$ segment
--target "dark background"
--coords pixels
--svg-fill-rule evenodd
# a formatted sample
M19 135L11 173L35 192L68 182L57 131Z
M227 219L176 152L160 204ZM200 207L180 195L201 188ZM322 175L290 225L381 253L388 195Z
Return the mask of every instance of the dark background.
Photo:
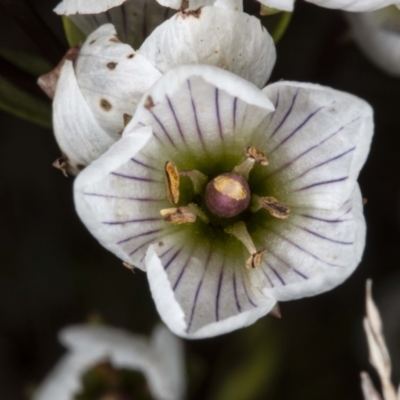
M262 351L269 363L251 399L361 400L359 372L366 369L376 378L368 362L368 354L362 330L364 307L365 280L370 277L374 279L374 293L382 312L394 366L394 382L400 382L400 249L400 80L386 75L368 62L352 41L342 13L298 1L291 25L277 47L278 59L271 81L282 79L318 83L356 94L369 102L375 110L376 131L370 156L361 174L360 183L363 194L368 200L365 210L368 227L367 245L363 261L354 274L342 286L320 296L281 304L282 320L264 318L251 327L216 338L199 341L186 341L190 398L196 400L213 398L241 367L252 364L251 354ZM85 229L75 214L72 199L72 181L50 166L60 153L51 132L0 111L0 400L24 400L30 389L41 382L63 352L56 335L60 328L73 323L80 323L99 315L109 324L148 335L158 319L145 276L140 270L133 274L122 266L119 260L100 246ZM0 0L0 45L36 52L37 48L2 8L6 1ZM60 19L50 11L58 1L37 0L33 4L65 46Z

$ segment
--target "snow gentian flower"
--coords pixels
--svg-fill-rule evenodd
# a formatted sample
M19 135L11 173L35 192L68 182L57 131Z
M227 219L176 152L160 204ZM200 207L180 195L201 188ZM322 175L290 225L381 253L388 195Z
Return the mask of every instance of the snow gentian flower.
M183 66L168 72L145 94L121 139L105 154L81 173L75 182L75 202L78 214L90 231L104 246L126 262L146 271L152 294L161 317L172 331L184 337L199 338L217 335L251 324L273 308L276 302L314 295L331 289L346 279L360 262L365 242L365 228L360 191L356 179L368 153L372 134L372 110L368 104L352 95L316 85L291 82L279 82L268 86L262 91L252 84L228 72L210 66Z
M76 174L110 147L110 145L119 139L124 127L124 121L132 116L143 93L164 73L176 66L186 64L203 64L214 65L236 73L260 87L264 86L269 77L276 58L275 48L272 39L258 19L237 10L211 6L207 6L194 11L180 12L159 26L147 39L137 52L130 45L119 42L114 27L110 24L103 25L91 34L84 43L74 64L67 60L61 69L53 104L53 115L55 135L70 173Z
M308 2L313 3L319 6L327 8L335 9L339 9L347 11L356 12L361 12L377 10L393 4L400 6L400 0L305 0ZM289 11L293 11L294 5L295 0L257 0L266 6L280 10Z
M150 341L144 337L113 328L101 326L82 325L69 327L62 330L60 334L60 341L67 348L68 352L58 363L35 393L32 400L67 400L80 399L95 400L102 399L129 400L133 399L160 400L179 400L183 398L185 386L183 364L183 349L180 341L169 332L165 327L159 326L155 330Z
M358 45L369 60L381 69L391 75L400 76L400 10L393 6L369 13L348 13L346 16L351 25L354 37Z

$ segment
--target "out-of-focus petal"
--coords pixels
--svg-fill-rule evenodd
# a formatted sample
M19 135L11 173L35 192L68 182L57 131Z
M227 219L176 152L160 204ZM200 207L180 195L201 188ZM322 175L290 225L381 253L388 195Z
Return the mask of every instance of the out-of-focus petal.
M58 14L62 15L81 14L95 14L103 12L113 7L117 7L127 0L64 0L58 4L54 10Z

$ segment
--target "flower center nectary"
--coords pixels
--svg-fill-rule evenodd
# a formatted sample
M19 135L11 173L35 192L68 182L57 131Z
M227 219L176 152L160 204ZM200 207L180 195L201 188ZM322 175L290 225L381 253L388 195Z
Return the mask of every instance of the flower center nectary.
M218 217L229 218L237 216L249 206L251 197L249 185L244 177L240 175L232 173L226 173L218 176L209 182L206 187L205 198L205 202L208 209L211 213Z

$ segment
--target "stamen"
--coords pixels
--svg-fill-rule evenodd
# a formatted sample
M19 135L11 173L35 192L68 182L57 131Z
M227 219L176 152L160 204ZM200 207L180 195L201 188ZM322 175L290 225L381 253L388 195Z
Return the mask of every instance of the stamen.
M251 212L255 213L256 212L263 208L265 209L273 216L280 219L287 219L289 215L290 211L290 207L285 204L280 202L273 197L269 196L270 197L260 197L256 195L252 195L252 203L250 208Z
M193 203L189 203L187 207L191 212L201 219L204 223L208 224L209 223L209 219L207 215L205 213L197 204Z
M185 206L182 207L165 209L160 210L160 213L163 217L164 221L169 222L170 222L177 225L187 223L192 223L196 221L196 214L193 213L189 207Z
M232 172L242 175L247 181L249 174L253 167L256 162L264 166L270 165L263 152L252 146L253 147L248 147L244 149L244 153L247 158L244 162L234 168Z
M208 180L208 177L199 171L195 170L185 170L183 171L179 171L179 175L182 176L186 176L190 178L192 182L194 189L195 194L200 194L203 190Z
M171 204L177 204L179 200L179 183L180 185L179 177L179 173L176 167L171 162L167 161L165 166L166 180L167 196Z
M263 256L266 252L266 249L262 249L258 251L256 249L253 241L250 235L244 222L239 222L235 224L230 226L229 226L224 229L225 232L232 235L242 243L250 253L250 256L246 262L246 268L253 269L257 267L261 264Z

